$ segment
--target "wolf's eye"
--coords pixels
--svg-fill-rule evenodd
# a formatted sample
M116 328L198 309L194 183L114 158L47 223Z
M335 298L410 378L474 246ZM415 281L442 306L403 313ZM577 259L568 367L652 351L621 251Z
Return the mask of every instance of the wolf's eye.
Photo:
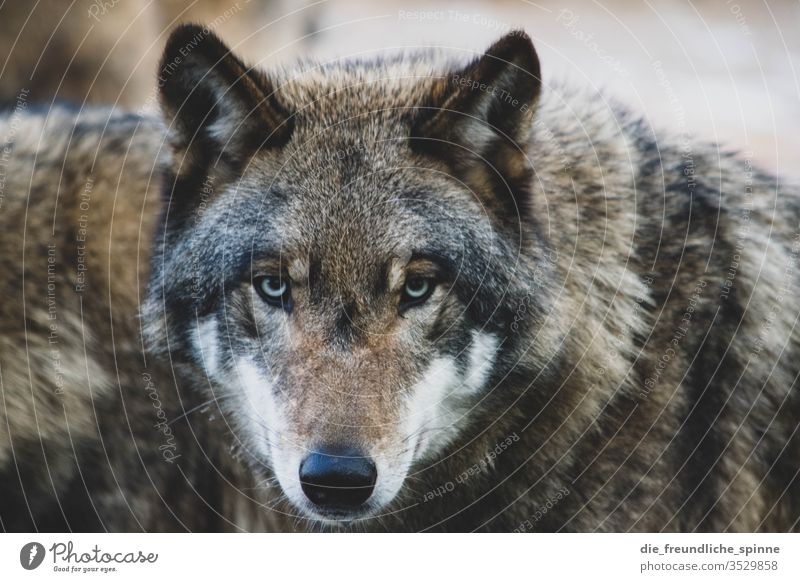
M430 296L435 288L435 284L431 279L423 277L411 277L405 283L401 297L401 301L400 308L404 309L418 305L426 301Z
M254 284L259 295L269 304L278 307L283 307L285 310L290 311L292 302L289 281L278 276L263 276L255 279Z

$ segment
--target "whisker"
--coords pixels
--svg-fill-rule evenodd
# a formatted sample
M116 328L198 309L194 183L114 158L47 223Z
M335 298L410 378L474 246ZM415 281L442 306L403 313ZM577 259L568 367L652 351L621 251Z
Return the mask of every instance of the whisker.
M191 414L221 400L232 397L234 395L223 395L221 396L216 396L207 401L197 405L191 408L167 423L167 426L171 426L176 422L182 419L187 417Z

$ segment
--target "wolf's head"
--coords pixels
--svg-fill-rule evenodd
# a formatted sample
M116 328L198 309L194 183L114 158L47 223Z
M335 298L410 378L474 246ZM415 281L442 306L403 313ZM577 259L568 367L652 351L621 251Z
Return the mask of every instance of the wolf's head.
M270 74L246 67L215 35L198 26L182 26L169 38L160 73L161 99L173 150L173 167L167 184L165 217L155 247L149 296L143 311L150 341L195 372L198 386L210 386L249 459L273 471L289 500L306 516L322 520L351 520L375 514L395 499L413 465L441 458L477 429L473 409L494 396L523 349L513 325L535 326L544 310L544 293L530 294L530 272L547 264L527 201L532 175L525 148L540 87L538 59L528 36L518 32L504 37L477 58L453 66L428 53L302 68ZM527 317L515 322L521 308Z

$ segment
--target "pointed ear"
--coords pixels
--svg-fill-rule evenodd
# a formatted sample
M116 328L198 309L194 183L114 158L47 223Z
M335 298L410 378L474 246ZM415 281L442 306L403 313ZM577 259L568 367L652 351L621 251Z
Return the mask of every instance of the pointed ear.
M242 163L260 148L279 147L287 142L292 132L292 116L276 99L273 87L265 75L244 65L217 36L208 29L198 25L186 24L175 29L168 39L162 58L158 81L162 111L169 128L179 176L201 169L208 170L208 165L218 162L229 169Z
M506 35L490 47L484 55L450 75L433 90L428 104L418 109L418 117L412 124L411 145L414 150L444 161L482 200L499 227L514 236L525 238L527 230L519 228L530 218L530 191L532 180L532 168L527 158L527 143L532 133L534 112L541 86L539 61L530 38L519 30Z
M416 147L434 154L454 154L453 146L464 148L480 155L499 142L522 148L530 132L534 108L541 88L539 61L530 37L522 31L514 31L503 37L491 46L484 55L447 77L446 83L436 88L429 104L421 110L412 132L412 140Z

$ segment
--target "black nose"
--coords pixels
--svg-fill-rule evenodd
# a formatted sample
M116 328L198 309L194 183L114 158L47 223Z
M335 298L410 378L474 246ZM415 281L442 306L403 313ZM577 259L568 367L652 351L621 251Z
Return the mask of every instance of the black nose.
M310 501L319 506L329 508L335 507L345 509L355 507L365 502L371 495L376 481L377 471L373 461L354 449L335 447L329 447L310 454L301 462L299 473L302 489Z

